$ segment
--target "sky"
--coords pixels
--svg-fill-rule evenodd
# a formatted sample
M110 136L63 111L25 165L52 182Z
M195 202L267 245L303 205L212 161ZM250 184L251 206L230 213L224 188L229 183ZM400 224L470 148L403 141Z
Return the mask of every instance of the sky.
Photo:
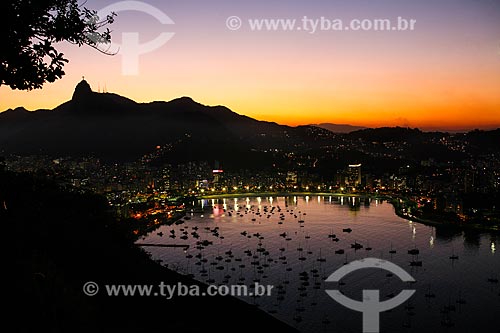
M120 45L118 55L107 56L91 48L61 43L58 47L70 61L65 67L66 76L54 83L48 83L41 90L14 91L4 86L0 87L0 110L22 106L30 110L54 107L70 99L76 84L84 77L96 91L106 86L107 90L141 102L165 100L188 96L205 105L224 105L236 112L258 119L293 125L327 122L375 127L400 126L450 130L500 127L500 1L496 0L281 0L238 1L234 0L192 0L172 1L148 0L143 2L167 16L172 24L162 24L158 19L143 11L119 11L115 23L111 26L113 42ZM340 20L347 26L353 18L359 20L388 19L396 25L398 17L416 20L414 30L396 31L356 31L312 30L301 25L304 17L313 20ZM138 56L136 71L124 62L125 57L122 53L130 52L130 39L122 38L135 32L141 44L154 40L163 33L174 33L169 40L148 52L140 47L145 53ZM248 20L255 19L296 19L294 30L253 31ZM86 7L98 10L113 4L121 9L126 5L117 1L87 0ZM227 21L232 16L240 17L241 27L235 31L234 21Z

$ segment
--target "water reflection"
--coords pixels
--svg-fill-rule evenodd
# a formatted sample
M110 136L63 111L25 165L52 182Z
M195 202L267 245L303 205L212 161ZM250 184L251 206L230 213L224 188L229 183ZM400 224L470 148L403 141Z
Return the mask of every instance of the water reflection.
M475 251L479 250L479 248L481 244L481 233L477 231L466 231L463 233L464 243L465 247L470 250L475 250Z
M231 204L226 205L226 200L201 200L194 212L202 212L178 225L164 226L147 236L145 242L186 244L190 246L187 253L166 248L146 248L155 259L161 259L166 264L184 274L192 274L195 278L207 283L244 284L251 285L254 281L274 285L276 292L270 297L243 299L248 302L257 304L264 310L305 332L333 331L356 332L360 327L360 315L333 302L323 290L331 288L324 283L325 277L347 262L366 257L386 258L406 269L418 282L410 287L418 291L408 303L382 315L382 332L408 332L435 331L443 328L451 332L486 331L490 319L500 305L499 288L494 282L500 270L500 261L496 257L496 235L473 231L463 231L439 226L431 227L397 217L390 203L375 200L361 206L359 197L293 197L233 198ZM398 279L376 270L364 270L348 276L336 286L351 298L359 299L361 289L379 289L382 299L389 299L407 287ZM159 235L184 235L173 240ZM458 315L463 310L468 316Z

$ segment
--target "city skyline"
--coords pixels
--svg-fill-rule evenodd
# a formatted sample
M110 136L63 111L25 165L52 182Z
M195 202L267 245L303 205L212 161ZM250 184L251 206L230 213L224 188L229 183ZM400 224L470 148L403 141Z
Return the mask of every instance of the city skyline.
M31 110L55 107L70 98L74 86L84 75L95 91L106 86L108 91L142 102L172 99L187 95L200 103L210 105L225 105L235 112L255 118L293 126L326 122L370 127L401 126L446 130L492 129L500 126L500 101L497 96L500 91L499 18L499 3L485 0L474 2L442 0L437 2L399 3L392 1L380 1L376 5L363 1L350 2L338 1L326 3L318 1L305 5L295 1L287 2L287 7L278 2L264 3L258 2L247 5L230 3L223 1L204 3L193 1L181 4L165 4L158 1L146 2L168 15L175 23L164 27L144 13L120 12L112 26L114 42L120 42L122 32L138 31L141 43L153 39L162 31L175 32L174 37L157 50L140 56L138 75L125 76L121 74L122 55L105 56L90 48L61 44L60 48L71 61L65 66L66 76L52 84L46 84L43 89L27 92L13 91L6 87L1 87L0 111L21 106ZM362 19L387 18L393 20L399 17L416 20L415 31L318 31L314 33L303 31L253 31L246 25L236 31L228 30L225 19L233 15L239 16L242 20L276 18L301 20L305 16L312 19ZM89 1L86 5L97 10L114 2Z
M4 45L0 58L0 217L7 235L22 236L13 242L14 279L11 318L18 332L210 332L242 331L300 332L496 332L500 327L493 319L500 308L500 111L500 0L258 0L251 2L223 0L202 1L120 0L13 0L2 3Z

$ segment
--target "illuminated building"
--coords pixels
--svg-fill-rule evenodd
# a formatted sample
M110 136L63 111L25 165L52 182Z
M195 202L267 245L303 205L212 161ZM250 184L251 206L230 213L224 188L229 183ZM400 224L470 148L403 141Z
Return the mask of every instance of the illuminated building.
M289 186L293 186L297 185L298 176L296 171L288 171L286 177L286 184Z
M348 169L347 184L350 186L355 187L362 184L361 183L362 178L361 175L361 164L350 164L349 166L348 164Z
M215 169L212 171L213 177L213 183L214 185L218 185L221 182L223 171L222 169Z

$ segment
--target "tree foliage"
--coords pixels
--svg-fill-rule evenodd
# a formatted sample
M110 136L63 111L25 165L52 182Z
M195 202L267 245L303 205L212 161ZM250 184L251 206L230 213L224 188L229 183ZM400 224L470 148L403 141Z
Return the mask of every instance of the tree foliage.
M41 88L45 82L54 82L65 74L63 68L68 61L55 47L56 43L66 41L79 46L88 45L102 52L97 46L110 42L110 30L104 27L113 22L115 14L111 14L104 18L98 18L95 11L78 4L78 0L2 0L0 4L0 33L2 44L0 48L0 85L8 85L13 89L28 90Z

